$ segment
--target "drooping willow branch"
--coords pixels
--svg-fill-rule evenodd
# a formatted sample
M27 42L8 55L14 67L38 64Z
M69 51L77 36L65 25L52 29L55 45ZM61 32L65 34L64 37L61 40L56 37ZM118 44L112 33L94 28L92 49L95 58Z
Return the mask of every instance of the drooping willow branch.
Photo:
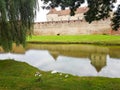
M0 0L0 46L2 46L4 50L8 51L11 50L12 46L12 43L16 43L17 45L22 44L23 46L25 45L26 37L26 36L31 34L32 30L32 25L34 21L34 18L36 14L36 11L38 7L38 0Z

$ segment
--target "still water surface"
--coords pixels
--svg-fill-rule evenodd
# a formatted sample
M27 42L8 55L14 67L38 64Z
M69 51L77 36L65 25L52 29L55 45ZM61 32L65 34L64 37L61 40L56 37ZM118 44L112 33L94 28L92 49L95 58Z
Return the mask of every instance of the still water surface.
M27 63L40 69L40 70L47 71L54 71L71 74L73 75L84 76L97 76L112 77L116 77L120 78L120 46L111 46L107 47L103 46L83 45L76 44L64 45L55 45L49 44L51 45L41 44L28 44L25 51L22 47L13 48L15 49L10 53L0 53L0 59L14 59L18 61L22 61Z

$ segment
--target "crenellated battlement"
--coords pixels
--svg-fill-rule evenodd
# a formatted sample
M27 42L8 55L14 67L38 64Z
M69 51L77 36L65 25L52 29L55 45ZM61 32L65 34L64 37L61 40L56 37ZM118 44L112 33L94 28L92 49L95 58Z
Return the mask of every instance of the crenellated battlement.
M67 21L69 20L66 20L62 21L53 21L41 22L37 22L33 24L49 24L58 23L56 24L63 23L70 23L79 22L83 22L83 20L73 20ZM85 21L84 20L84 22L85 22Z

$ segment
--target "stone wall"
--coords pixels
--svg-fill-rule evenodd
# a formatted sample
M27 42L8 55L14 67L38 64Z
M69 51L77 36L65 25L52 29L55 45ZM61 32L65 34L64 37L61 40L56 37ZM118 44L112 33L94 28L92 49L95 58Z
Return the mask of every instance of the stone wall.
M59 21L49 22L45 22L35 23L34 26L34 35L72 35L87 34L111 34L110 20L109 19L105 19L107 20L95 21L90 24L87 22L79 20L65 21Z

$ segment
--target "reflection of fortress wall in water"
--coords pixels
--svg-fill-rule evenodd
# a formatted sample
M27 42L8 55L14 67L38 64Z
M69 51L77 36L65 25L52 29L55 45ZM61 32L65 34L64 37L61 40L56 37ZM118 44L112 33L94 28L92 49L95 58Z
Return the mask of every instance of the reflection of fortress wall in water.
M119 46L115 48L109 48L109 54L111 58L120 58L120 46Z
M111 52L110 51L112 48L103 47L90 45L45 45L47 44L35 45L34 47L34 44L29 44L27 48L28 49L31 47L35 49L48 50L51 55L52 55L55 60L57 60L57 58L59 55L71 57L82 58L89 58L91 60L91 64L95 67L98 72L105 66L106 66L107 55ZM120 51L120 48L116 48L119 50L119 52L117 52L119 55ZM117 49L113 49L112 52L116 52L115 50ZM116 57L115 55L114 58Z
M95 67L98 72L105 66L106 66L106 62L107 56L106 54L97 53L99 54L95 53L93 54L91 54L90 61L91 59L91 64Z
M55 45L49 44L51 45L43 44L28 44L26 48L26 50L32 49L43 50L48 50L51 55L52 55L55 60L57 60L57 58L59 55L71 57L82 58L89 58L91 60L91 64L95 67L98 72L106 65L107 56L108 54L112 55L112 57L116 58L116 54L118 59L119 57L120 59L120 54L119 56L120 51L120 47L114 48L116 47L104 47L100 46L86 45L75 44L74 46L74 44L66 45L61 44L59 45L60 44ZM14 45L13 48L14 49L10 52L17 53L25 53L25 49L21 46L20 47L16 47L16 45ZM1 52L3 52L2 50Z
M58 60L57 59L60 55L65 56L71 57L82 58L89 58L91 62L91 63L95 68L97 71L98 73L105 65L106 67L106 62L108 52L109 54L109 49L105 47L96 46L88 45L78 45L80 44L72 45L60 45L56 44L58 45L54 45L40 44L42 45L36 44L28 44L27 47L27 49L31 49L31 48L33 49L48 50L51 55L54 59L54 60Z
M88 57L91 61L91 64L95 67L98 72L105 66L106 66L107 54L103 53L105 54L99 53L91 53L93 54L87 53L82 53L84 52L79 53L75 53L74 55L69 53L68 51L67 54L67 55L64 54L67 52L63 53L52 51L50 51L51 56L52 55L55 60L57 60L57 57L60 55L62 55L73 57L85 58L87 55L87 59Z
M28 44L26 48L27 50L30 49L34 49L47 50L51 53L55 54L55 53L59 55L69 56L74 57L78 57L78 58L80 57L85 58L89 57L91 53L96 53L107 54L111 55L109 56L115 58L120 58L120 53L119 55L120 51L120 47L118 46L119 47L115 46L109 46L111 47L101 46L88 45L76 44L68 44L70 45L64 44L53 44L55 45L51 44L47 45L49 44Z
M66 45L64 44L65 45L61 44L55 44L57 45L53 44L55 45L51 44L50 45L44 44L40 44L42 45L36 44L38 45L34 44L28 44L27 47L27 49L31 48L35 49L48 50L50 53L55 54L55 53L59 55L69 56L74 57L81 57L85 58L89 57L91 53L101 53L105 54L109 53L109 49L105 47L95 46L91 45L87 45L73 44Z
M82 50L74 52L73 50L73 52L69 51L65 52L61 52L57 51L59 52L55 51L49 51L51 55L52 55L55 60L57 60L57 57L60 55L68 56L72 57L85 58L89 58L91 61L91 63L96 69L98 73L105 65L106 67L107 53L103 52L100 50L100 52L96 51L99 49L97 49L93 51L95 53L92 53L92 51L90 52L83 51L85 52L82 51ZM104 50L106 49L104 48L103 48Z
M10 52L15 53L25 53L25 49L27 50L32 49L44 50L48 50L52 55L56 55L56 57L61 54L61 55L74 57L89 58L91 54L91 53L95 53L108 54L111 56L109 57L116 58L120 58L120 47L118 46L114 47L114 46L109 47L105 47L104 45L104 47L100 46L87 45L77 44L68 44L70 45L62 44L55 44L57 45L49 44L50 45L44 44L27 44L26 48L24 49L22 46L16 46L14 43L12 51ZM0 46L0 53L4 53L4 51Z

